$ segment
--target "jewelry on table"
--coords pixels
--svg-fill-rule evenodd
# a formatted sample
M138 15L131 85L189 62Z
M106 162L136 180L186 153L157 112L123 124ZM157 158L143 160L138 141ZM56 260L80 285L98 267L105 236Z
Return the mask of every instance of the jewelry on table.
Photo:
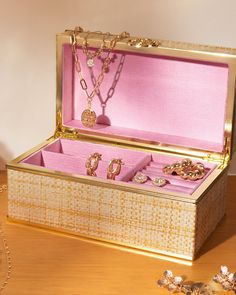
M0 186L0 193L1 193L6 190L7 190L7 185L4 184Z
M179 276L174 276L173 272L171 270L167 270L163 273L163 277L157 281L157 285L160 287L166 288L170 293L180 293L188 295L211 295L215 294L215 292L209 284L206 284L201 282L197 282L185 281L183 277Z
M165 178L161 178L155 177L157 178L152 179L152 184L159 187L162 187L169 183L168 180L164 179Z
M109 163L107 170L107 179L110 179L115 180L115 177L120 174L121 170L121 165L125 165L124 164L122 161L122 159L112 159ZM113 166L116 165L115 167Z
M213 277L213 281L217 283L221 284L222 288L226 291L234 291L236 294L236 273L231 273L228 268L227 266L221 266L220 271L220 272Z
M2 241L4 253L5 255L5 259L7 267L7 269L4 281L0 283L0 293L5 289L11 277L12 264L11 261L11 256L8 244L4 231L2 227L2 225L0 222L0 237ZM1 193L6 190L7 190L7 184L6 186L5 184L0 186L0 193Z
M98 50L93 54L88 51L88 43L86 38L83 43L83 50L87 57L87 62L88 66L93 66L94 63L93 58L100 55L105 48L107 49L107 54L105 59L102 65L101 71L96 80L93 90L89 94L87 84L82 73L81 63L80 63L76 47L78 46L77 39L77 34L84 32L82 28L78 27L80 28L75 28L73 32L71 37L72 51L73 57L74 55L75 68L79 76L80 84L81 88L85 93L87 97L87 107L82 113L81 118L82 124L86 127L92 128L96 123L96 119L97 117L95 111L92 110L92 101L94 97L98 92L99 88L103 81L105 73L111 61L110 55L112 51L115 47L118 41L129 36L128 32L124 32L118 35L116 35L110 40L106 41L110 43L106 48L105 36L113 36L109 33L103 34L103 41L101 46L99 50ZM92 33L97 33L96 31Z
M102 155L98 153L93 153L95 154L90 155L86 162L85 166L87 169L87 175L92 176L97 176L95 172L97 170L99 162L102 158Z
M147 182L147 181L149 178L147 175L139 171L135 174L135 175L132 180L137 183L143 184L143 183Z
M179 175L182 179L187 180L196 181L194 180L202 179L205 175L206 170L203 164L201 163L194 163L189 159L185 159L180 163L181 162L176 162L170 165L167 165L163 167L163 173L166 174Z

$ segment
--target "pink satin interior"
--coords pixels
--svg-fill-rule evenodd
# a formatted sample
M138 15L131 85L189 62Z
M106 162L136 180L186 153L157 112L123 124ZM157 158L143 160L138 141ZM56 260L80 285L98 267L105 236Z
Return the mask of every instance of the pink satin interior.
M187 194L192 194L210 173L215 169L216 165L209 163L204 163L207 173L203 179L195 181L190 181L182 180L179 176L165 175L161 172L164 165L177 161L181 161L181 158L173 156L155 154L121 148L99 144L61 139L59 139L34 154L23 160L22 163L40 166L53 170L82 175L86 175L85 161L88 157L95 152L102 153L102 161L100 161L98 168L96 172L98 178L106 179L107 169L109 162L112 158L121 158L124 163L120 175L116 176L116 181L124 181L134 185L138 185L131 180L137 171L141 171L152 178L159 177L167 179L170 182L164 187L155 189L162 191L168 190ZM149 181L144 184L137 184L143 188L154 187L150 179Z
M127 52L116 52L110 65L100 89L99 95L94 97L92 107L98 115L98 123L93 129L85 128L80 121L81 113L87 107L85 94L81 88L77 74L74 70L70 45L65 45L63 57L63 98L62 102L63 118L63 124L67 126L106 135L120 136L131 138L195 148L219 152L223 149L226 97L227 99L228 65L179 59L168 57L144 55ZM100 59L95 59L95 66L90 71L86 63L85 55L78 48L78 53L81 61L83 73L88 85L89 92L91 92L93 74L97 77L101 69L102 63ZM100 105L106 101L104 108Z

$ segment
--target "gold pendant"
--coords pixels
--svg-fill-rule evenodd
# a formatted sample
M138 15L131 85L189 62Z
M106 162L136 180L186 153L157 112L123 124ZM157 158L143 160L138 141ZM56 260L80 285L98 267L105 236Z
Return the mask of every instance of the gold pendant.
M85 109L82 113L81 118L82 124L86 127L93 128L96 123L96 118L97 118L96 114L93 110L89 109Z

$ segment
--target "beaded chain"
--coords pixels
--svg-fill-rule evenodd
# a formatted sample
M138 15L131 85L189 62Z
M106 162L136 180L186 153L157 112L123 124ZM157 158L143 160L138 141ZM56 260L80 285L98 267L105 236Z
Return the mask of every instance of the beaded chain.
M5 254L5 259L7 267L6 275L5 276L4 280L0 285L0 294L5 289L11 276L11 271L12 267L11 258L10 252L7 240L1 223L0 224L0 238L2 241L3 247L3 251ZM7 190L7 186L5 185L1 185L0 188L0 193L1 193Z

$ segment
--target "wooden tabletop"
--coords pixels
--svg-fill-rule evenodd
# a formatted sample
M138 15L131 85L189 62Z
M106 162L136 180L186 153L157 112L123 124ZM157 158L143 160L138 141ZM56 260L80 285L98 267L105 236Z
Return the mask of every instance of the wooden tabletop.
M7 206L7 192L0 193L0 220L7 236L7 240L11 251L12 267L13 265L11 278L6 288L2 293L8 295L105 295L116 295L121 294L134 295L146 295L169 294L166 290L158 287L156 283L157 279L161 278L164 271L168 269L172 270L175 275L183 275L187 280L208 283L214 274L218 273L221 265L227 265L232 272L236 272L236 177L230 176L228 180L227 203L227 214L203 247L198 258L190 265L158 258L142 255L98 245L75 238L29 227L6 222ZM0 257L0 279L3 279L5 268L3 252ZM6 172L0 172L0 183L6 183ZM217 294L233 294L233 292L220 292ZM2 241L0 241L0 249L2 249Z

